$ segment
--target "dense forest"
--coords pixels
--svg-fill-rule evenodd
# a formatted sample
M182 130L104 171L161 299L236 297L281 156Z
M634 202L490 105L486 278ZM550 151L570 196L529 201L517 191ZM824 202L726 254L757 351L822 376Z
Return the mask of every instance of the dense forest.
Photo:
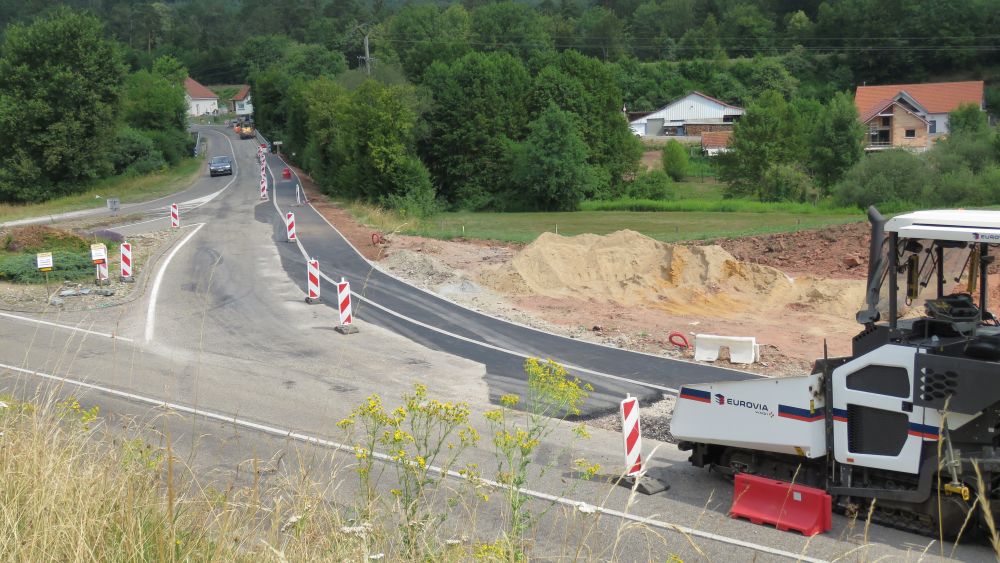
M807 193L829 194L861 156L852 139L862 133L850 123L849 92L856 84L991 77L996 59L1000 3L989 0L804 0L642 0L426 3L375 0L216 0L147 2L138 0L2 1L0 19L4 29L3 69L17 65L16 45L32 20L62 5L102 37L109 53L98 58L116 63L102 71L117 100L90 117L98 125L116 128L115 138L145 139L155 143L139 162L171 151L125 100L142 88L134 82L169 75L163 65L184 69L203 84L251 83L259 126L271 137L282 139L288 152L330 190L423 213L442 207L476 209L573 209L582 198L663 196L670 179L638 170L641 147L622 119L622 108L652 110L693 89L758 111L737 128L773 134L780 125L788 136L829 150L787 150L771 163L732 160L720 171L735 196L751 195L765 199L803 199ZM79 169L75 175L49 176L44 183L56 192L101 171ZM0 177L0 198L26 201L50 195L17 194L9 178ZM47 173L29 154L3 174ZM16 89L10 76L0 77L0 110L11 107L6 88ZM3 124L13 127L11 112L0 113L0 138L15 140ZM770 147L744 133L746 150ZM992 109L1000 100L995 88L987 87L987 103Z

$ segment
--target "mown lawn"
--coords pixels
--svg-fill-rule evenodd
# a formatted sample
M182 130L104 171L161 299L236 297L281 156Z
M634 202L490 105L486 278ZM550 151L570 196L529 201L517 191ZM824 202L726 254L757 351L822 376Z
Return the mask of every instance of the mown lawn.
M84 192L51 200L43 203L23 205L0 204L0 222L65 212L105 207L107 197L118 197L123 204L128 203L146 201L187 189L201 172L204 159L200 157L185 159L182 163L163 172L139 177L112 177L97 182Z
M365 222L385 232L395 231L435 238L469 238L529 242L543 232L557 232L563 235L575 235L584 233L605 234L624 229L631 229L661 241L702 240L813 228L866 220L861 210L856 213L832 212L828 213L758 212L669 212L591 211L548 213L479 213L465 212L445 213L417 222L407 220L390 214L376 213L354 205L351 211Z

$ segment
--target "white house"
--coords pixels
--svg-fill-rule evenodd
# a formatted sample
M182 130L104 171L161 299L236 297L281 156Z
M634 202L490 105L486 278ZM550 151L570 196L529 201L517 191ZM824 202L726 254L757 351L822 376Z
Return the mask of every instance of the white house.
M710 131L726 131L731 130L734 122L744 113L744 109L695 91L685 96L650 114L629 123L634 134L646 136L679 135L698 135Z
M243 85L237 94L231 98L230 110L234 112L238 116L252 115L253 111L252 98L250 94L250 85Z
M188 104L188 115L197 116L207 114L214 114L218 113L218 96L207 88L188 76L185 80L186 99Z

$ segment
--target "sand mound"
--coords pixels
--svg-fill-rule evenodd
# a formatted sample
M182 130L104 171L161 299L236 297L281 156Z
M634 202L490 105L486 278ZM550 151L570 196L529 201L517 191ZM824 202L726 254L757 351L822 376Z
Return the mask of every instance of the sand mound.
M857 282L807 278L793 280L775 268L739 261L719 246L685 246L662 243L633 231L623 230L604 236L588 234L571 237L545 233L517 254L511 263L482 271L479 282L497 291L510 295L538 295L556 298L575 298L612 301L626 305L643 305L659 307L673 313L701 313L722 314L781 307L792 302L831 315L853 314L863 298L863 286Z

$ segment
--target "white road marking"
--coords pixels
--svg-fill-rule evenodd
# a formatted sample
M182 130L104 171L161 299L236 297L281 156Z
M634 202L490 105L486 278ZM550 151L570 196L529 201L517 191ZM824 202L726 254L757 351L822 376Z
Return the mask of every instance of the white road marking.
M150 294L150 301L147 313L144 338L146 342L151 342L155 331L156 307L156 303L161 282L169 264L173 258L182 247L206 224L204 223L197 223L193 231L177 244L165 258L156 275Z
M352 296L373 306L391 315L421 327L471 344L527 359L535 356L524 352L508 349L450 332L409 317L379 304L370 299L352 290ZM675 395L680 394L678 389L635 380L601 372L569 364L562 364L572 371L589 374L594 376L658 390ZM308 261L310 258L298 236L295 241L304 259ZM320 275L323 279L335 286L339 282L330 278L321 270ZM281 218L284 216L277 204L276 192L271 202ZM268 165L268 171L272 179L272 190L276 189L273 175ZM336 231L335 227L326 222Z
M84 333L97 336L125 341L128 342L133 342L131 338L124 337L109 333L99 332L63 324L6 313L0 312L0 317L4 317L26 322L35 323Z
M239 169L237 159L235 155L235 148L230 138L218 131L210 130L208 131L220 135L229 143L233 157L233 173L229 182L221 189L208 195L178 203L179 211L190 211L195 209L210 202L227 190L238 178ZM113 227L113 230L122 229L134 226L146 224L157 221L165 221L169 218L165 216ZM169 206L162 208L164 213L169 211ZM172 196L166 196L152 201L158 201ZM149 211L144 213L148 214L157 212L159 211Z
M354 453L353 446L265 424L250 421L197 408L161 400L60 376L0 363L0 368L88 389L116 397L205 418L287 439L291 439L343 452ZM679 533L808 563L827 563L823 560L775 548L679 525L649 517L645 517L599 506L594 506L581 501L520 487L520 493L539 499L578 509L582 507L593 508L595 512L665 530ZM465 476L456 471L429 465L430 471L460 480L467 480ZM374 451L369 454L378 461L395 463L389 455ZM477 481L493 487L506 489L510 486L487 479L477 478Z

